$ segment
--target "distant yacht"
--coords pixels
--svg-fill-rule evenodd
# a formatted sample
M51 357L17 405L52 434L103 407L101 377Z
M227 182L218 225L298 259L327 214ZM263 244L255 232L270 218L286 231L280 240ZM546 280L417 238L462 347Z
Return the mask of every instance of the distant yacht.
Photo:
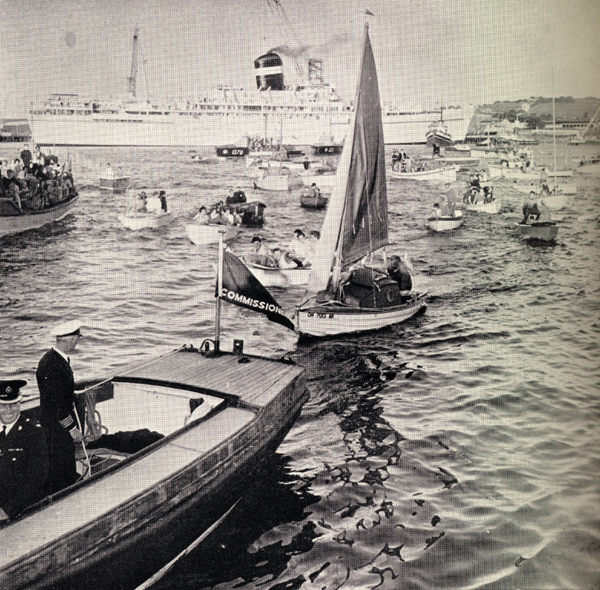
M106 101L83 97L77 94L53 94L30 111L30 124L33 140L40 145L117 146L175 146L186 147L234 145L246 145L251 137L275 138L283 144L292 146L317 144L325 132L337 144L344 140L353 108L341 99L333 86L323 81L321 59L308 58L308 76L304 84L292 87L285 84L283 60L277 52L271 51L254 60L256 89L248 90L220 85L204 96L186 100L176 99L163 101L137 97L136 88L138 53L138 32L136 28L133 39L131 74L128 80L128 94L126 99ZM439 120L439 109L407 110L384 105L383 120L385 144L424 143L429 126ZM457 106L446 106L444 123L455 142L464 140L472 115L472 110Z

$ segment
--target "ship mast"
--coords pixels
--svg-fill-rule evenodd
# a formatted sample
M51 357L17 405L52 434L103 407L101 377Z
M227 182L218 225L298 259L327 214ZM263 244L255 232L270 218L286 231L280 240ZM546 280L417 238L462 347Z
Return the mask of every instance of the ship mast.
M132 58L130 75L128 78L128 92L136 99L136 79L138 67L138 27L136 27L134 32L133 43Z

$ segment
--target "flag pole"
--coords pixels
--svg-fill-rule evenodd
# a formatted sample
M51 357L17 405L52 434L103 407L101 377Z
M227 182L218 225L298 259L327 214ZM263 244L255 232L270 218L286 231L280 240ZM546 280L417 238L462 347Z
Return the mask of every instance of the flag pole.
M217 282L216 315L215 313L215 328L214 351L217 355L220 351L220 310L221 296L223 285L223 238L224 230L219 230L219 250L218 259Z

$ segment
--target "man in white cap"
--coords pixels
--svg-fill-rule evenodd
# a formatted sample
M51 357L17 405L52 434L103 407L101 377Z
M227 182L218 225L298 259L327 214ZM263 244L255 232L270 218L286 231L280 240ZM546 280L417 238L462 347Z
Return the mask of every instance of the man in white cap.
M43 356L38 365L36 375L40 396L40 422L45 431L50 455L50 472L48 480L48 493L55 493L74 483L78 480L75 457L75 444L82 441L82 433L79 428L75 412L74 377L68 354L74 350L81 336L81 322L74 320L56 326L51 333L56 339L55 345Z
M45 434L40 425L21 414L21 400L20 389L28 383L23 380L0 380L0 523L16 516L26 507L35 503L44 497L44 489L49 469L49 458Z

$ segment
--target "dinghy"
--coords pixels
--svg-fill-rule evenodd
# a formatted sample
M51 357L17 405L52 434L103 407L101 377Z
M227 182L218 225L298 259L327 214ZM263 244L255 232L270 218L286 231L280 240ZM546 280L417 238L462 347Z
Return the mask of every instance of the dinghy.
M442 183L455 182L456 178L457 166L453 164L438 167L433 169L416 172L404 172L391 169L389 171L392 178L404 180L413 180L426 181L434 183Z
M191 241L196 245L206 245L220 242L219 241L219 232L224 230L223 241L231 241L238 235L241 230L241 227L237 225L230 225L226 226L215 224L207 224L193 223L185 225L186 233Z
M433 216L427 219L427 225L432 231L439 232L454 230L463 225L464 220L463 215L461 210L455 210L454 215L450 216Z
M368 25L365 25L361 63L355 101L355 107L339 164L336 180L315 253L307 294L295 311L296 328L301 337L323 337L378 329L407 320L426 306L426 294L400 292L398 283L386 274L362 265L351 273L351 267L368 255L388 244L388 213L384 141L378 85L374 58L368 32ZM342 272L349 274L348 281L342 281Z
M157 228L168 224L172 219L172 214L168 212L164 213L148 212L149 213L129 212L118 216L119 221L127 228L135 231L147 228Z

